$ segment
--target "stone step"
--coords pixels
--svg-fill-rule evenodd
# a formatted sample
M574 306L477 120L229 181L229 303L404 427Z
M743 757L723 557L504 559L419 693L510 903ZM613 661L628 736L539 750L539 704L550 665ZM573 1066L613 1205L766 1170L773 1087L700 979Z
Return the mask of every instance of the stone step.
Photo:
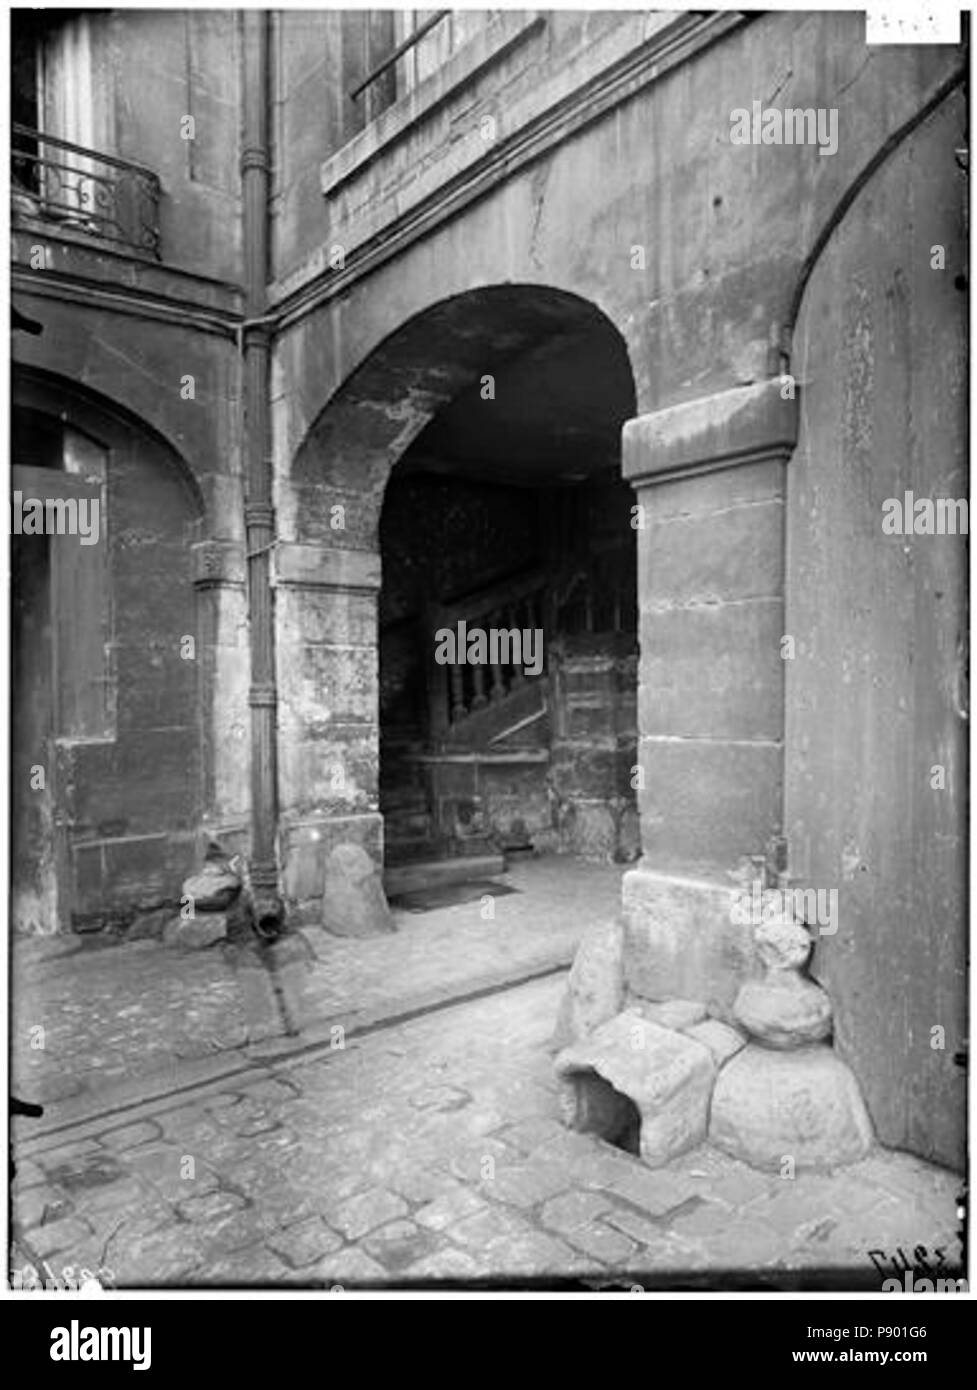
M436 886L494 877L507 871L503 854L494 853L474 856L446 857L387 867L384 876L384 887L388 897Z
M390 812L385 809L384 816L384 832L386 840L418 837L432 834L433 824L430 812L425 807L416 810L397 810Z

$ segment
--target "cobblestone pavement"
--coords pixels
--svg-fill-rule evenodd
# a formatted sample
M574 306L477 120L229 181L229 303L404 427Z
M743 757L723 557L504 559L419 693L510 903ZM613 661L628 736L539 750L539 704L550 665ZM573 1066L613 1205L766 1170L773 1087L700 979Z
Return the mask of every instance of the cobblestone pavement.
M200 1286L410 1287L428 1281L501 1282L502 1287L637 1283L645 1287L729 1286L732 1271L745 1271L747 1287L803 1285L803 1272L834 1270L822 1286L846 1290L870 1265L868 1251L940 1247L956 1262L955 1177L907 1156L881 1151L837 1175L766 1176L703 1147L657 1171L591 1137L569 1133L560 1126L548 1044L563 979L556 975L368 1033L337 1048L316 1047L224 1080L32 1139L28 1122L18 1122L17 1177L14 1186L14 1266L86 1267L117 1287Z
M340 939L307 927L269 950L220 946L183 954L150 941L104 947L74 936L16 941L12 969L12 1078L15 1093L50 1106L128 1085L132 1095L144 1095L146 1078L155 1078L157 1092L178 1084L192 1062L195 1075L235 1067L256 1049L285 1051L331 1033L338 1023L348 1031L459 996L569 964L582 931L593 922L618 912L622 869L555 857L514 864L498 881L512 891L494 900L494 918L484 919L482 898L425 913L395 912L396 933L367 940Z

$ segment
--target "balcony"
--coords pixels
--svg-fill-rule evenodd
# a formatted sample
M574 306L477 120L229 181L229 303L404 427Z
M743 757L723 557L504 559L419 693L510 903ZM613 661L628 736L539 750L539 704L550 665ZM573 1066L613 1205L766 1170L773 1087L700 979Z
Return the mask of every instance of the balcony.
M16 123L12 127L12 165L11 182L13 226L94 238L143 257L160 260L159 207L161 188L157 174L131 162L85 148Z

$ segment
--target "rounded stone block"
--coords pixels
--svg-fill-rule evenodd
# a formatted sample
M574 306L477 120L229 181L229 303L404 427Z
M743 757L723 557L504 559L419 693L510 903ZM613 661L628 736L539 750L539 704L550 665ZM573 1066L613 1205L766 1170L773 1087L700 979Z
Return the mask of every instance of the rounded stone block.
M228 919L226 913L210 911L187 920L177 917L173 918L163 931L163 944L169 947L185 951L207 949L228 936Z
M585 1038L597 1027L621 1011L624 1000L623 943L624 935L623 924L619 919L598 923L585 934L577 951L569 975L566 989L560 1004L552 1045L558 1049Z
M824 1041L830 1035L832 1024L832 1011L829 997L822 988L790 971L779 971L763 980L747 982L739 992L733 1010L736 1021L751 1035L771 1048L792 1049Z
M392 932L395 928L379 874L371 858L361 846L350 842L344 842L333 849L326 860L321 923L324 929L337 936L366 937Z
M789 1157L797 1168L830 1168L856 1162L867 1154L873 1143L872 1126L854 1074L827 1045L816 1045L790 1051L776 1051L751 1043L722 1068L713 1093L708 1140L729 1154L759 1168L778 1171Z

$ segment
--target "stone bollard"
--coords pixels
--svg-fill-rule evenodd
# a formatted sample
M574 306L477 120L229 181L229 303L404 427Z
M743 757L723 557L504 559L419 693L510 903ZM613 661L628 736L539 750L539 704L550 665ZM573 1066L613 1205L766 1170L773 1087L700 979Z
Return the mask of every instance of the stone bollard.
M708 1137L718 1148L761 1169L782 1169L788 1159L794 1168L831 1168L863 1159L873 1143L872 1128L855 1075L826 1042L831 1033L832 1014L829 996L819 985L801 974L814 945L806 928L794 915L792 907L775 890L763 895L763 919L755 930L757 956L764 969L763 977L743 984L734 1002L733 1015L751 1041L721 1069L712 1097Z

